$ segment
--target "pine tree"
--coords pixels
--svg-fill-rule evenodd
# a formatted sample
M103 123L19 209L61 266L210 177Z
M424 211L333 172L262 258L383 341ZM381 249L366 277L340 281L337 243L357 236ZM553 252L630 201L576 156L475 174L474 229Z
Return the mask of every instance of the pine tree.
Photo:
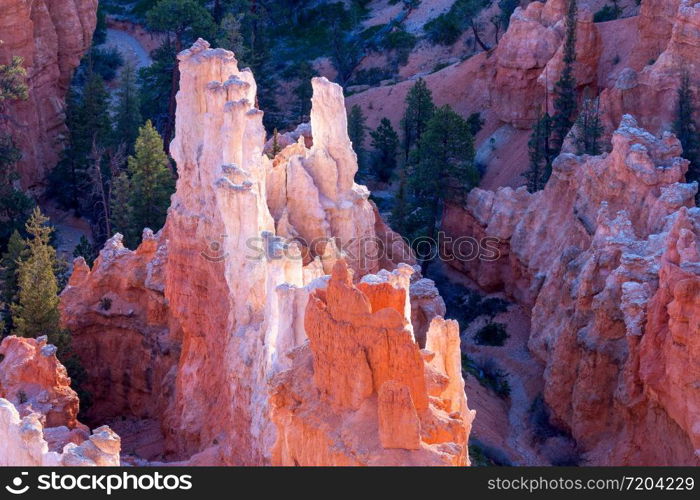
M23 66L23 58L18 56L14 56L9 64L6 65L0 64L0 110L4 108L4 104L8 101L17 100L26 100L28 97L28 88L26 82L27 75L26 70ZM0 39L0 44L3 42Z
M129 247L134 248L138 238L138 231L133 224L132 208L129 202L129 198L131 193L131 184L127 172L123 172L113 178L110 196L110 207L111 227L114 232L118 232L122 234L124 238L124 244ZM113 236L110 233L109 237Z
M435 109L432 97L432 93L423 79L419 79L409 91L405 100L406 106L406 110L401 125L404 133L403 144L405 159L408 164L412 150L420 145L420 140ZM414 154L414 158L419 159L421 154Z
M83 257L87 264L88 264L91 268L97 255L97 253L94 247L87 238L82 234L79 243L75 248L73 252L73 258Z
M20 259L18 269L18 298L17 303L11 306L12 318L14 325L13 334L23 337L35 337L47 334L50 343L60 346L66 343L66 333L60 328L59 319L59 309L58 284L55 272L57 262L55 249L50 245L50 240L53 229L47 225L48 221L37 206L26 224L26 230L28 234L26 257Z
M676 115L673 126L673 130L680 141L683 148L683 157L690 161L689 169L686 175L686 181L691 182L696 181L700 183L700 131L694 118L695 111L689 73L684 71L681 78L681 84L678 90L678 99L676 109ZM700 205L700 192L695 198Z
M602 151L601 142L603 131L599 107L599 98L594 99L586 99L583 104L582 109L577 119L574 136L577 154L599 155Z
M543 189L551 174L552 162L554 157L550 142L552 130L551 119L547 113L542 113L536 123L528 145L529 151L530 165L528 169L523 175L526 179L526 185L529 192L533 193Z
M351 141L353 149L356 153L360 172L365 172L365 158L364 143L366 131L366 119L362 110L358 105L354 105L351 109L348 118L348 134Z
M91 72L81 95L70 93L66 123L70 132L68 148L64 151L63 158L51 173L50 182L52 193L63 206L90 212L92 200L86 200L82 194L90 189L91 178L89 171L91 154L94 146L105 146L110 142L112 135L109 108L109 98L102 77ZM90 204L85 206L86 201Z
M15 145L10 135L0 134L0 248L3 248L14 231L24 229L24 225L34 204L33 200L15 185L20 178L15 169L15 164L21 157L21 152Z
M144 126L140 128L135 148L135 155L128 158L128 172L130 180L129 206L132 211L131 215L132 225L138 232L147 227L155 231L159 230L164 224L168 207L170 203L170 197L174 190L174 182L167 155L163 152L163 142L160 136L149 120Z
M274 159L277 155L282 149L282 148L279 143L279 135L278 130L276 127L273 132L272 143L272 147L268 155L270 159Z
M399 144L398 135L387 118L382 118L380 124L375 131L371 131L370 135L372 139L371 145L374 150L372 164L375 175L383 182L388 182L396 167Z
M114 133L116 144L125 143L127 154L132 154L137 136L139 126L143 123L140 110L140 99L136 80L137 78L136 69L134 65L127 62L122 69L121 74L120 87L117 93L117 102L114 117L115 124Z
M555 92L556 96L554 104L555 113L552 119L552 147L556 154L560 152L566 136L575 122L577 108L576 81L574 75L574 64L576 60L576 30L578 13L577 0L568 0L566 20L566 36L564 48L564 66L560 79L555 86Z
M205 7L195 0L161 0L147 12L146 19L148 28L153 31L166 34L168 41L172 40L173 57L184 49L185 44L194 42L198 36L211 40L217 29L213 19ZM179 69L177 61L172 61L169 89L167 118L163 128L165 140L168 145L174 134L176 95L179 86Z
M446 105L435 110L420 139L421 158L410 171L411 209L416 215L415 222L417 226L413 236L426 236L436 240L439 223L445 203L463 203L467 193L479 182L479 174L474 165L474 146L469 123Z
M18 292L18 274L19 262L24 256L26 248L25 241L16 229L9 239L6 252L2 254L2 259L0 263L0 279L2 283L2 328L0 328L0 337L4 332L5 328L12 329L11 316L10 311L11 305L16 303Z

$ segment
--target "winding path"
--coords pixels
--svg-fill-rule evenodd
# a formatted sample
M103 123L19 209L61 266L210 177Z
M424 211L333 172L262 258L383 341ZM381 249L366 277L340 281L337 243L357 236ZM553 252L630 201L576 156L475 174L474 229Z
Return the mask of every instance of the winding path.
M110 28L108 28L106 41L104 47L115 47L121 53L125 60L131 62L139 69L152 65L152 60L149 54L137 39L128 33Z

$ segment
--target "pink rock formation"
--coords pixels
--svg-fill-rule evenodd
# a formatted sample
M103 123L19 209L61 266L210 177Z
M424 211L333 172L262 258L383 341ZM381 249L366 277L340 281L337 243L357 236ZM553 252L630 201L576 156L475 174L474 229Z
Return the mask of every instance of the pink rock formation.
M263 154L265 136L261 112L255 108L256 85L250 70L239 70L234 55L200 40L180 55L181 84L178 96L176 135L170 149L180 172L165 226L157 236L145 230L143 243L134 252L123 247L120 234L109 240L91 270L79 259L61 302L63 323L73 332L75 348L87 369L98 400L91 412L94 419L121 415L159 419L165 436L168 459L186 459L195 464L267 464L275 462L273 448L280 430L271 420L269 379L294 365L287 354L306 342L305 313L310 296L328 281L324 276L340 258L346 260L358 279L385 266L392 269L407 255L403 242L377 219L376 208L368 201L369 191L353 182L357 162L348 137L342 89L322 78L315 80L311 124L315 136L310 150L301 142L289 145L272 161ZM412 314L408 297L411 269L403 265L396 276L402 280L402 317L409 323ZM439 311L439 297L424 293L420 300L421 321L431 322L430 311ZM303 452L310 462L323 463L329 451L311 447ZM454 344L451 351L434 356L453 370ZM433 453L421 452L417 458L406 457L406 464L432 460ZM450 405L465 423L470 417L465 405ZM463 449L447 462L466 463ZM464 423L461 437L463 446L468 429ZM408 349L420 350L411 337ZM377 370L392 360L379 360ZM450 391L450 401L458 401L458 395ZM457 381L442 384L453 390ZM384 247L398 256L387 257ZM462 381L459 370L450 374ZM432 444L444 441L423 437Z
M277 426L278 436L273 452L273 462L283 465L462 465L468 463L466 441L474 414L468 410L461 373L458 325L453 321L435 320L427 333L427 346L423 351L414 340L409 316L408 280L397 270L393 275L367 276L355 287L352 283L352 274L343 261L338 261L326 289L318 289L311 294L304 322L310 341L292 352L292 368L277 375L272 385L272 418Z
M23 188L41 188L46 174L55 165L62 147L61 138L65 134L64 115L64 100L73 72L91 42L96 23L97 0L0 0L0 41L0 64L6 64L15 56L22 56L28 75L29 97L27 101L11 103L5 112L9 115L10 120L0 120L0 128L11 132L23 154L18 168Z
M697 353L699 305L696 294L700 271L700 210L693 205L697 184L683 184L688 162L678 157L681 152L679 141L667 132L660 140L640 128L631 116L625 116L613 137L613 152L597 157L562 155L555 161L553 176L543 191L533 194L508 188L489 193L476 188L470 195L465 213L454 207L446 215L443 228L453 236L497 237L501 254L494 261L449 262L489 288L503 288L520 302L533 307L530 349L545 362L545 398L559 421L565 424L587 452L587 457L593 464L696 465L700 463L697 418L700 401L692 388L698 372L692 360Z
M89 429L77 421L79 402L77 394L70 388L70 382L65 369L55 357L56 347L46 343L46 338L28 339L9 336L0 343L0 452L0 466L53 466L57 465L76 466L96 465L111 466L119 465L120 438L105 426L96 429L90 436Z
M700 75L696 69L700 63L700 6L693 0L674 0L670 1L648 1L644 3L639 18L639 40L645 42L635 49L630 62L631 66L620 75L614 85L601 94L601 109L606 127L611 130L625 113L635 113L641 125L655 133L672 128L677 102L677 90L680 85L682 75L687 73L690 78L691 88L696 96L700 96Z

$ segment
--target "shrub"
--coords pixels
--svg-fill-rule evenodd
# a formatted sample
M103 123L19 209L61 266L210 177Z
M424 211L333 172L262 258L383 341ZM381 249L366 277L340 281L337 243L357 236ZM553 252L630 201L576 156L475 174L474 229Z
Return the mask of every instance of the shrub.
M507 373L498 367L492 359L475 360L466 355L462 355L462 366L464 371L474 376L479 382L483 386L493 391L500 397L505 399L509 397L511 390L510 385L507 379Z
M598 23L601 22L605 22L613 20L618 19L622 13L621 9L616 6L607 5L594 14L594 22Z
M501 450L496 449L481 442L478 439L472 438L469 444L469 453L472 466L512 466L511 462Z
M478 331L475 335L475 342L480 345L497 346L503 346L509 337L504 324L500 323L489 323Z
M444 45L448 46L454 44L459 38L462 33L462 30L457 19L447 14L443 14L425 24L424 29L427 37L432 43Z

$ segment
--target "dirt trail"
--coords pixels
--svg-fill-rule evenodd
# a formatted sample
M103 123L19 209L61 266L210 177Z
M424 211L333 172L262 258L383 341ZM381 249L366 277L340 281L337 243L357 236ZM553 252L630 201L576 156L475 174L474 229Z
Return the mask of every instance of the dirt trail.
M107 40L104 45L109 48L114 47L121 53L125 60L135 65L137 69L149 66L153 63L148 52L135 37L128 33L111 28L107 28Z

